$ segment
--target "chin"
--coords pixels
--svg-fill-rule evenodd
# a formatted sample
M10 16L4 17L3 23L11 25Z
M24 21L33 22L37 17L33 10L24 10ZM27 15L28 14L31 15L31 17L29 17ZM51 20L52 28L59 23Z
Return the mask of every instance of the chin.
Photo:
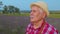
M34 20L30 20L30 22L37 22Z

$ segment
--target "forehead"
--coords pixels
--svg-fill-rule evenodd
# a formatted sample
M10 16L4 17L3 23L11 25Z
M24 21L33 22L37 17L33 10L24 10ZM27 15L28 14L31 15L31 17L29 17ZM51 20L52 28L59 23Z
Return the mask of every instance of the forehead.
M33 6L32 5L31 10L36 10L38 13L38 11L42 13L43 12L42 8L41 8L37 6Z
M36 6L32 6L31 9L36 9L34 10L41 9L40 7Z

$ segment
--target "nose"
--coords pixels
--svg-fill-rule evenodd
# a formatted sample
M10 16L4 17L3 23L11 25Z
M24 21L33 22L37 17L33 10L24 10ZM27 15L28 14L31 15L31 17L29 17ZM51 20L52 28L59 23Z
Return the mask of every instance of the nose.
M33 12L31 10L30 15L33 15Z

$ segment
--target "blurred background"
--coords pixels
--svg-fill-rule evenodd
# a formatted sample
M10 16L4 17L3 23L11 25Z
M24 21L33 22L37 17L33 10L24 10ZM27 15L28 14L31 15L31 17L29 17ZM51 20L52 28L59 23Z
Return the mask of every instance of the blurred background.
M27 26L30 22L29 18L30 20L29 15L31 8L30 10L30 5L32 2L43 1L47 3L48 5L48 9L50 13L49 17L46 18L47 22L54 26L55 26L55 27L58 31L60 34L60 0L0 0L0 34L25 34L25 31Z

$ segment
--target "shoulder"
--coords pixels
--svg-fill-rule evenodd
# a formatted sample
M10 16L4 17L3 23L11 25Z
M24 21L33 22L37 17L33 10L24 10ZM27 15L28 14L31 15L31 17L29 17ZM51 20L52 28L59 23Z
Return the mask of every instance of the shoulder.
M31 26L31 24L28 24L27 28L30 28Z
M29 30L31 28L31 24L28 24L26 30Z
M54 33L57 34L58 32L55 27L47 23L46 24L44 28L44 31L45 33L54 34Z

